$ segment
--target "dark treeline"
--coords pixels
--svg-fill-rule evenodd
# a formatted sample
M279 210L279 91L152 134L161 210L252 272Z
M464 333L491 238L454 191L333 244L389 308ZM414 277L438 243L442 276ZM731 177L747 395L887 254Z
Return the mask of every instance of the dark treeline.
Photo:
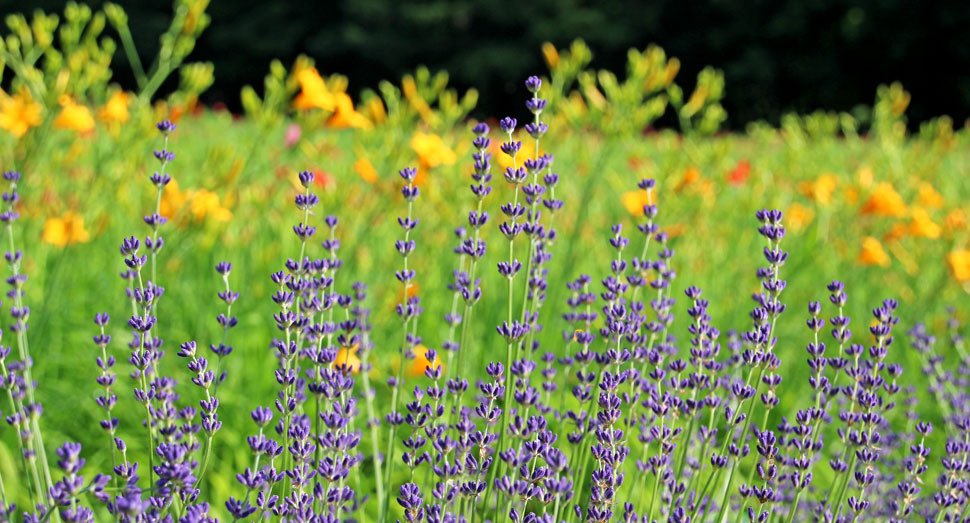
M966 45L965 28L970 27L970 3L957 1L915 2L908 0L746 0L660 1L500 0L340 0L311 2L306 0L213 0L208 10L213 20L190 59L215 62L216 82L203 98L206 103L222 102L238 110L240 88L249 83L260 89L270 61L280 57L288 66L300 52L314 57L320 71L348 74L352 91L375 86L380 79L396 79L419 64L451 72L452 84L460 88L475 86L480 92L479 114L496 115L521 108L506 106L526 74L545 71L539 47L546 40L561 48L577 37L585 39L595 53L593 66L623 73L627 48L656 43L683 62L678 83L690 90L698 70L709 64L725 71L729 127L738 129L754 119L775 122L784 111L847 110L858 104L871 104L878 84L899 80L911 92L910 123L947 113L960 122L970 115L970 45ZM122 1L143 56L153 52L171 11L171 0ZM0 12L62 9L62 0L0 0ZM116 57L116 79L124 85L131 84L123 52Z

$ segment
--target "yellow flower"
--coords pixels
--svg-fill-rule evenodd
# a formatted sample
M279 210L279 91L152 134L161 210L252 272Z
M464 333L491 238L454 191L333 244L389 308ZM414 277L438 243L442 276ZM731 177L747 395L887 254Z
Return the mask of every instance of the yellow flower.
M488 150L492 155L493 161L496 161L500 172L504 172L508 168L513 167L513 158L501 151L500 140L492 140ZM517 167L522 167L525 159L533 157L535 153L534 142L528 146L524 146L522 151L517 155L515 163ZM546 153L540 148L539 157Z
M926 207L940 209L943 205L944 201L942 195L929 183L924 181L919 184L917 197L920 204Z
M810 224L813 219L815 214L812 209L796 202L790 205L785 213L789 227L796 232L801 230Z
M320 75L316 68L303 68L296 73L296 79L300 86L301 91L294 100L294 106L298 109L304 110L316 108L328 111L333 111L336 107L336 102L333 94L327 88L324 80Z
M201 189L193 193L190 204L190 211L197 222L201 222L207 217L211 217L217 221L225 222L230 220L232 216L232 212L220 205L219 196L213 192L205 189Z
M890 263L890 258L883 248L879 240L870 236L866 236L863 241L861 250L858 258L858 262L863 265L873 265L888 266Z
M130 116L128 107L130 98L129 94L122 90L118 90L111 96L105 104L98 112L98 116L102 121L110 123L113 122L125 123L129 120Z
M441 137L435 134L427 134L420 132L416 132L412 137L410 144L411 148L417 153L419 161L423 167L431 168L441 165L449 165L454 164L457 158L455 153L449 147L445 145Z
M160 205L160 214L165 217L171 220L182 207L187 203L190 195L180 189L177 179L173 179L165 186Z
M0 127L8 131L16 138L20 138L32 127L42 124L42 113L43 107L38 103L34 102L26 88L21 88L19 92L10 97L0 88Z
M857 172L857 176L859 185L864 188L867 188L872 185L874 177L874 172L870 167L866 166L861 166Z
M621 197L621 201L631 215L640 216L644 216L643 207L646 205L656 204L656 197L653 190L648 194L646 190L632 190L624 193Z
M953 276L959 282L964 283L970 280L970 251L962 249L947 253L946 260Z
M423 345L419 345L412 350L414 357L406 370L409 377L415 377L423 375L426 369L430 367L437 370L442 364L436 353L433 362L427 358L428 349Z
M358 346L354 345L353 347L342 347L339 351L334 361L331 365L332 368L336 368L346 366L354 375L360 371L361 361L357 355Z
M54 121L54 127L58 129L68 129L83 133L90 131L94 128L95 122L89 109L85 106L77 104L69 95L61 95L58 102L62 107L61 111Z
M877 185L864 205L861 210L861 214L870 214L880 216L902 217L906 215L907 208L901 197L890 184L886 182L882 182Z
M909 226L910 234L917 237L924 237L933 239L938 238L941 234L942 228L932 220L927 211L921 207L913 207L912 212L912 220Z
M826 205L830 203L832 196L837 185L837 179L835 175L831 173L823 173L812 182L803 182L798 185L801 192L821 205Z
M353 167L354 171L366 182L373 185L378 179L378 173L369 160L365 157L361 156L354 162Z
M354 109L352 99L345 93L341 92L333 95L335 100L336 108L334 113L327 122L329 126L335 128L352 128L367 129L373 126L365 116Z
M84 218L71 211L67 211L59 217L51 217L47 219L44 225L42 233L42 241L61 248L73 243L84 243L90 240L90 236L84 225Z

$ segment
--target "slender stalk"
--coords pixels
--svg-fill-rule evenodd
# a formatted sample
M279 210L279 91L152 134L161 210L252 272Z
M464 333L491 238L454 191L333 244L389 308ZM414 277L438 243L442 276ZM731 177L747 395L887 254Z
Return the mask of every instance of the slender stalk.
M361 371L364 387L364 396L371 442L372 461L375 471L375 488L379 507L384 507L386 502L385 497L385 485L382 473L382 462L380 458L378 421L374 404L374 396L369 377L369 365L368 361L370 354L369 343L369 332L365 331L360 347L368 347L361 353Z
M504 446L512 400L512 377L511 368L513 357L513 351L516 344L510 336L506 345L506 357L505 392L503 402L503 408L497 448L500 453ZM514 272L506 275L507 285L507 324L510 329L514 329L513 320ZM518 180L513 180L514 192L512 204L513 212L511 219L511 229L514 233L517 226L517 215L514 211L518 208L519 190L519 184ZM503 468L501 464L491 467L485 498L486 507L490 496L491 488L499 468ZM508 247L508 257L507 262L511 271L515 262L514 253L514 234L509 237ZM512 171L516 172L518 168L517 151L511 155L512 161ZM509 141L513 142L512 128L508 131Z
M468 330L474 299L470 299L466 301L462 318L462 326L457 349L459 353L454 375L459 378L464 372L465 355L468 351L466 345ZM480 258L478 251L478 246L481 239L481 225L474 223L474 234L471 244L471 249L474 254L470 258L468 276L471 287L470 292L474 292L478 266ZM486 163L486 149L488 141L481 143L483 148L479 149L481 172L476 172L476 176L481 178L476 179L483 188L491 177L486 168L490 164ZM484 201L486 194L477 194L477 202L476 217L482 217ZM479 138L484 140L484 135Z
M404 229L403 271L401 272L402 292L400 307L403 319L402 326L402 340L398 350L399 356L399 364L396 375L396 381L392 391L391 414L396 413L399 405L403 374L407 353L410 349L408 337L409 326L416 321L413 314L408 312L408 294L411 284L411 277L409 273L410 234L413 227L413 213L417 190L414 184L414 170L405 169L402 173L406 180L405 196L408 203L407 212L407 225ZM385 459L388 464L384 481L385 486L389 489L395 466L393 454L398 424L390 423ZM385 496L380 513L379 521L384 522L387 514L390 496Z
M233 301L229 281L229 272L227 271L222 273L222 278L224 285L225 298L227 307L221 337L220 346L224 346L228 336L228 332L232 325L232 307ZM196 481L193 488L197 488L201 482L207 469L211 454L211 451L215 430L208 432L202 461L199 467ZM215 395L214 385L207 383L204 389L206 400L209 403ZM218 368L214 373L215 382L218 383L219 377ZM193 355L193 363L198 364L198 359ZM222 354L220 353L218 360L221 362ZM210 388L213 389L210 396Z
M45 494L40 494L40 499L47 501L46 493L53 486L44 443L38 420L39 416L30 415L25 409L36 405L35 394L35 383L32 373L33 361L30 354L26 331L28 310L24 307L23 276L21 272L22 257L17 250L12 225L18 216L13 206L18 197L17 193L19 173L5 173L4 177L10 182L9 191L4 197L6 205L4 220L8 244L8 254L7 259L11 274L13 307L21 316L15 318L15 335L18 355L23 363L23 374L27 403L17 412L26 417L26 424L29 424L34 450L38 456L36 460L32 459L28 460L35 468L40 465L40 471L34 471L35 475L43 475L44 483L36 482L38 489Z

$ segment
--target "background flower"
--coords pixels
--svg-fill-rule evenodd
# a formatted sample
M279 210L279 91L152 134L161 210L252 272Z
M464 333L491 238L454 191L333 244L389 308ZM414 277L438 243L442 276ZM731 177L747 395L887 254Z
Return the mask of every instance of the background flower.
M44 223L41 235L41 240L57 247L63 247L75 243L84 243L90 241L90 234L86 229L84 223L84 218L73 211L66 211L59 216L48 218Z
M16 138L20 138L32 127L36 127L42 123L43 106L32 100L27 89L23 87L12 96L0 89L0 127L6 130Z

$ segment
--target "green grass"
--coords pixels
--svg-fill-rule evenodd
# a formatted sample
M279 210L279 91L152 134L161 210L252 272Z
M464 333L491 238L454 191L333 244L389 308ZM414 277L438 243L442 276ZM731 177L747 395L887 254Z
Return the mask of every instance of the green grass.
M768 206L786 210L796 201L816 213L806 228L791 228L783 246L792 253L781 274L789 283L782 297L789 309L779 322L777 353L783 360L780 413L791 413L808 390L804 346L812 339L804 324L808 300L827 300L826 284L835 278L846 282L854 331L864 338L870 309L887 297L899 298L901 322L889 359L906 363L905 382L919 384L918 359L906 346L902 332L921 320L940 330L949 304L965 314L967 291L947 273L945 254L964 245L967 231L945 229L940 239L901 237L889 251L890 266L861 266L856 259L864 236L884 237L899 219L859 215L869 190L855 174L864 166L872 169L874 182L889 181L909 204L915 201L918 181L929 181L945 198L943 209L929 209L937 224L953 209L967 210L970 133L963 129L947 140L912 137L903 141L801 135L779 131L691 138L664 132L618 138L554 127L541 147L553 155L562 181L556 192L566 205L554 220L560 239L554 247L539 339L544 350L561 353L566 281L586 272L597 282L609 269L609 225L622 221L637 253L642 242L620 197L644 177L657 178L661 227L680 233L672 240L677 319L671 331L681 340L688 340L684 289L691 284L703 288L716 326L723 332L749 327L750 295L759 289L753 270L763 263L754 211ZM170 170L182 190L206 188L217 193L233 214L231 222L175 220L162 230L167 244L160 256L160 284L167 289L158 316L167 354L161 369L181 381L184 402L194 395L184 363L174 356L179 343L193 338L204 348L222 333L214 318L225 309L215 296L222 284L213 267L221 259L233 262L232 287L242 295L233 309L240 323L229 335L235 351L225 362L228 380L219 390L224 428L216 437L215 455L202 490L221 513L223 500L242 493L234 478L251 460L243 439L254 432L248 411L275 399L274 358L268 346L274 334L271 272L299 250L290 228L301 217L292 204L297 171L310 168L326 170L336 182L320 193L322 204L310 222L321 227L325 214L338 215L343 267L337 274L337 289L346 293L355 280L369 284L376 346L374 377L380 401L388 393L383 381L392 373L401 328L392 308L401 294L392 272L401 266L392 244L400 234L394 218L406 211L395 170L416 163L409 132L399 129L364 131L307 130L294 148L284 145L284 125L265 127L218 112L183 117L169 147L178 155ZM126 321L129 307L119 273L124 267L117 247L124 236L147 234L141 219L153 203L154 188L146 180L155 164L149 151L161 146L146 115L113 138L101 127L90 137L55 130L30 144L0 141L5 158L23 171L21 220L16 223L18 246L25 252L31 343L48 451L64 439L84 442L90 470L106 470L110 460L106 435L97 427L94 312L110 312L111 353L118 357L120 430L136 457L145 455L140 416L130 392ZM412 258L425 310L417 328L426 346L439 347L448 332L442 316L452 306L446 287L455 264L452 229L463 224L473 202L469 190L471 133L464 127L442 135L460 157L456 164L431 168L414 211L422 223L413 235L418 246ZM505 344L493 329L505 316L505 291L494 267L506 248L497 229L500 206L511 194L496 168L495 190L487 201L489 252L482 267L484 295L470 326L468 365L482 376L485 362L504 358ZM69 208L82 215L91 240L59 248L40 241L45 219ZM799 184L829 171L837 176L839 184L829 205L816 204L799 191ZM16 442L8 429L0 441L0 471L5 479L17 476ZM373 186L360 179L351 167L363 149L381 176ZM751 162L751 176L741 185L728 184L727 173L742 159ZM698 167L702 179L678 189L687 167ZM815 486L826 485L827 466L817 466ZM18 485L7 480L8 493L18 499ZM366 462L359 478L366 485L370 462ZM315 241L311 257L324 254Z

